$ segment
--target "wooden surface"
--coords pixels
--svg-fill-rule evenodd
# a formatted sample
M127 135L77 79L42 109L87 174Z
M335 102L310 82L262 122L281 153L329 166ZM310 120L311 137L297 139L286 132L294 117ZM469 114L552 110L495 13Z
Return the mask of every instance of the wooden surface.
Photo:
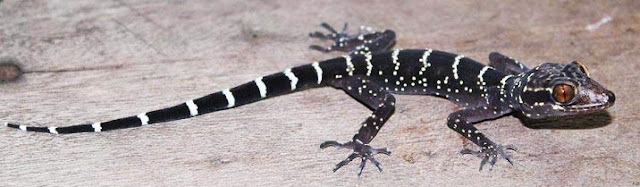
M170 1L57 1L0 1L0 57L16 58L26 72L17 82L0 84L0 119L42 126L76 124L127 116L175 104L291 67L340 55L319 53L306 48L315 41L307 37L307 32L320 29L317 25L323 21L339 26L346 21L351 23L353 31L360 24L393 29L399 34L398 48L432 48L459 53L484 62L491 51L499 51L534 66L543 62L568 62L579 59L589 66L595 79L615 92L618 102L609 111L609 120L599 128L575 129L530 129L512 116L485 123L479 127L497 142L516 144L521 150L513 154L515 167L500 159L493 171L478 171L479 158L457 154L463 146L459 136L445 126L446 115L454 110L454 105L442 99L414 96L399 96L396 113L372 144L376 146L387 146L394 151L390 157L378 156L385 169L381 174L369 165L360 178L356 177L357 164L351 164L335 173L331 173L332 166L350 153L346 150L320 150L317 145L326 140L348 141L370 111L340 91L330 88L313 89L195 118L139 128L99 133L56 135L18 132L12 129L0 129L0 186L141 186L290 186L301 184L308 186L446 186L462 185L479 186L636 186L640 181L640 105L638 92L640 73L640 1L455 1L312 1L191 1L187 3ZM602 25L591 25L606 17Z

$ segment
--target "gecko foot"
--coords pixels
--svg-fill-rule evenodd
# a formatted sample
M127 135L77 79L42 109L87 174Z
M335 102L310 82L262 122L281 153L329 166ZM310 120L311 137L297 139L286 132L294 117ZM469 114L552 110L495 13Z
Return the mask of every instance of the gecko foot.
M336 31L332 26L327 23L324 22L319 25L331 33L325 34L321 32L317 31L310 33L310 37L314 38L318 38L322 40L338 40L341 38L347 38L348 36L347 32L346 31L348 27L348 23L345 23L341 32Z
M333 27L328 24L323 22L320 26L329 31L328 35L318 31L313 32L308 35L312 38L317 38L323 40L323 41L330 40L334 41L334 44L326 48L321 46L315 45L311 45L310 48L316 50L326 53L332 51L336 51L349 52L351 47L349 47L349 43L352 43L353 37L350 37L346 31L348 27L348 23L344 24L342 31L338 32Z
M381 153L386 155L390 155L391 153L387 148L383 148L377 149L370 146L366 144L350 142L344 143L339 143L335 141L326 141L320 145L321 150L328 147L345 148L352 149L353 153L348 156L347 158L335 165L333 171L335 172L343 166L346 165L352 161L357 158L361 158L361 162L357 172L358 177L360 176L365 166L367 160L369 160L377 167L380 172L383 170L381 164L374 157L374 155Z
M330 33L326 34L318 31L308 34L312 38L317 38L323 41L332 40L334 43L327 47L323 47L318 45L311 45L310 48L316 50L326 53L333 51L345 52L349 54L364 54L388 50L390 48L395 44L396 37L395 32L389 30L379 31L375 31L370 27L361 26L358 32L352 35L347 33L347 23L345 23L343 29L339 32L325 22L320 25Z
M504 146L494 143L492 143L488 146L483 147L480 151L476 151L468 149L463 149L460 153L464 155L465 154L470 154L482 159L481 163L480 164L479 170L482 170L483 166L489 162L490 168L491 171L493 167L497 161L499 155L500 156L502 157L506 160L513 166L513 162L511 158L506 152L506 150L510 150L517 151L517 149L514 144L509 144ZM490 163L489 159L491 159Z

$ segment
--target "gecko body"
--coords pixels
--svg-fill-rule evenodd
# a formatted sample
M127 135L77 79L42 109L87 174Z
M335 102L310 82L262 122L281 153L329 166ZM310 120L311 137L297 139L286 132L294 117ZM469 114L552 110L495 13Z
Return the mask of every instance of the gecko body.
M321 144L320 148L333 147L353 149L353 153L335 166L334 172L356 158L361 158L358 176L362 171L367 160L371 161L378 169L382 170L380 163L373 156L377 154L391 154L386 148L373 148L369 144L393 114L396 104L394 94L429 95L445 98L463 108L450 114L447 119L448 127L479 146L479 151L465 149L460 152L467 154L472 154L482 159L480 169L488 162L492 167L500 157L512 162L506 150L515 150L515 146L498 144L488 138L472 125L481 121L493 119L509 114L518 113L531 118L541 118L553 116L561 116L600 111L612 106L615 101L614 94L589 77L588 69L582 63L574 62L568 64L546 63L531 69L516 60L494 52L489 55L490 65L484 65L472 59L456 54L430 49L390 49L395 42L395 33L389 30L364 32L358 35L350 36L343 31L339 33L326 24L322 24L331 33L325 34L318 32L311 33L311 37L335 41L331 47L312 46L311 48L326 52L335 51L349 52L347 55L295 67L266 76L258 77L253 80L232 88L226 89L170 107L142 113L128 117L102 122L59 127L35 127L6 122L7 126L23 130L59 134L86 132L97 132L134 127L187 118L236 107L273 97L309 88L331 86L340 89L372 110L372 114L363 121L359 130L347 144L329 140Z

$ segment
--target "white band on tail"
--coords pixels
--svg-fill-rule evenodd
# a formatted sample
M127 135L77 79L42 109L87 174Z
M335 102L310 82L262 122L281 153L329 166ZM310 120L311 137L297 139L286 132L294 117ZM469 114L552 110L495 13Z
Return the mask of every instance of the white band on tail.
M199 115L198 114L198 107L194 102L193 100L190 100L186 102L186 104L190 112L190 115L193 116Z
M296 88L296 84L297 86L298 79L295 75L295 74L291 72L291 69L286 69L283 73L290 79L291 89L291 90L295 90Z
M94 132L101 132L102 129L101 124L102 123L93 123L92 126L94 130Z
M57 127L48 127L49 132L52 134L59 134L57 130Z
M262 81L263 77L258 77L260 78L255 79L255 82L259 90L260 94L262 98L265 98L267 93L267 88L264 82Z
M222 91L222 92L225 96L227 100L228 104L228 106L226 107L230 108L235 106L235 99L233 95L228 88Z
M147 113L143 113L136 116L141 120L141 125L143 126L148 125L149 119L147 115L145 114Z

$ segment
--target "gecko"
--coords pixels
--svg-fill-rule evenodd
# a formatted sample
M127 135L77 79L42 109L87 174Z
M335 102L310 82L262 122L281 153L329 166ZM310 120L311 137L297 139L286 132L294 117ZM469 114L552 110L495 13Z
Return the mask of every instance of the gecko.
M378 154L391 155L388 148L374 148L370 144L394 112L396 103L394 95L425 95L443 98L458 105L460 109L449 114L446 120L447 127L479 146L478 150L462 149L461 154L472 154L480 159L480 170L488 163L491 169L500 157L513 165L513 161L507 150L518 151L513 144L500 144L493 141L473 125L481 122L515 114L533 119L581 114L602 111L612 106L615 101L615 94L591 78L587 67L582 63L575 61L566 64L556 63L544 63L532 68L512 58L496 52L490 53L488 66L462 55L431 49L394 49L397 34L391 29L376 31L363 26L357 34L347 34L347 23L340 33L327 23L320 24L329 33L316 31L309 34L309 37L332 42L330 46L311 45L310 48L326 53L333 52L345 52L344 56L316 62L287 69L283 71L260 77L235 87L226 89L170 107L108 121L60 127L38 127L6 122L6 126L24 131L64 134L87 132L97 132L136 127L193 117L221 110L229 109L269 98L310 88L328 86L340 89L372 111L360 125L359 130L350 140L343 143L336 141L327 141L320 144L320 148L334 147L348 149L353 152L334 166L334 172L356 159L361 159L356 175L360 176L368 160L382 172L382 165L373 157Z

